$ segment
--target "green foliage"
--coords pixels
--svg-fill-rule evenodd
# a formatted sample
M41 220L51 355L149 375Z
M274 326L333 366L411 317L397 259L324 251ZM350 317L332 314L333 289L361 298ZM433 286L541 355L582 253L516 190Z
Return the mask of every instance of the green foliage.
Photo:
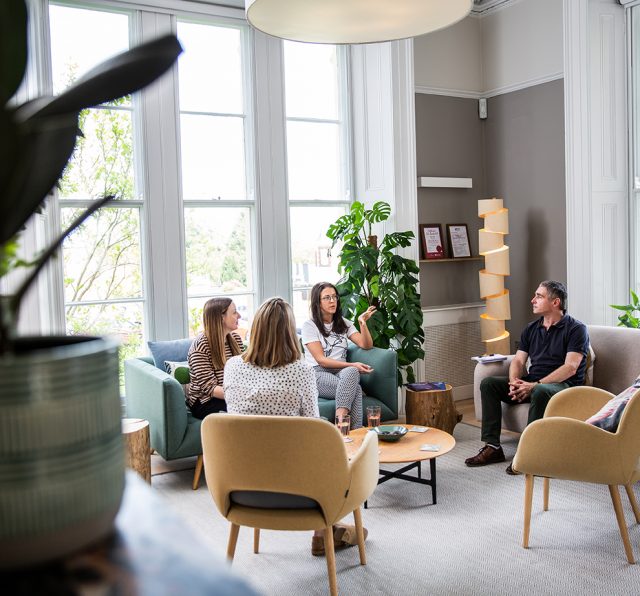
M618 326L622 326L632 328L640 328L640 303L638 295L632 290L630 290L631 298L630 304L624 305L609 305L613 308L624 312L618 316Z
M392 211L387 202L377 202L368 210L361 202L353 202L349 213L342 216L330 226L327 235L333 242L333 247L339 240L344 242L338 266L342 277L337 286L341 299L344 317L357 322L359 316L372 304L378 309L367 323L376 347L396 350L398 357L398 384L403 384L403 371L408 382L416 381L412 365L415 361L424 357L423 342L422 314L419 291L419 269L416 263L395 253L395 249L410 246L414 238L413 231L395 232L385 235L379 245L372 233L372 224L387 220Z
M25 264L17 258L17 237L31 216L40 211L47 196L62 174L74 150L81 111L91 106L101 105L139 90L155 80L173 64L182 50L176 36L168 35L118 55L95 67L58 97L41 97L19 106L10 100L18 89L27 67L27 9L25 0L4 0L0 5L0 206L3 216L0 220L0 277ZM65 239L100 207L114 198L104 187L101 192L106 194L73 220L40 256L34 261L32 270L12 296L0 296L0 353L11 349L22 299L44 266L57 251ZM118 134L117 121L113 123L111 133Z

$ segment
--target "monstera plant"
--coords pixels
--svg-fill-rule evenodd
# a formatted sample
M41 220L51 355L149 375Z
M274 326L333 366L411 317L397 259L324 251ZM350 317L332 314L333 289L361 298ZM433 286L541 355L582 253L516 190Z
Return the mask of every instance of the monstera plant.
M378 244L378 237L372 234L374 224L387 220L392 212L387 202L376 202L371 209L366 209L363 203L357 201L352 204L349 212L336 220L329 228L327 235L333 242L332 247L342 240L343 244L340 255L339 268L342 277L337 285L341 300L344 316L355 321L371 304L378 310L367 323L375 346L386 349L393 348L398 355L398 385L403 384L403 370L408 382L415 382L415 376L412 365L415 361L424 357L423 344L424 340L423 321L419 290L419 269L415 261L402 257L395 252L396 248L410 246L414 237L413 231L387 233Z
M0 279L20 266L31 268L14 292L0 296L0 437L0 477L0 569L22 566L62 556L110 533L124 489L124 465L116 342L108 339L80 337L17 337L17 323L23 298L40 272L60 247L67 236L114 196L99 197L30 262L18 258L19 237L28 220L43 208L48 195L58 181L73 152L78 134L79 114L83 109L108 102L143 88L169 69L182 50L176 36L168 35L135 48L98 65L58 97L43 96L21 104L14 99L24 77L28 59L27 28L28 11L24 0L1 0L0 15Z

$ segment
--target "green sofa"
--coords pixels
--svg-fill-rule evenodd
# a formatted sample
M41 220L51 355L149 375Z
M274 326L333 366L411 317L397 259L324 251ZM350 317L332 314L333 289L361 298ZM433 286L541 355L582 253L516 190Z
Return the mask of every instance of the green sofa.
M197 489L200 473L202 468L200 430L201 421L193 417L186 406L183 389L176 379L155 365L151 356L125 360L125 394L126 416L134 418L141 418L149 421L151 447L166 460L170 460L192 456L199 456L194 477L193 487ZM395 351L376 348L364 351L351 343L348 352L348 360L366 363L375 368L373 373L361 376L361 383L365 394L363 408L366 417L366 405L381 405L381 421L397 419L398 407L396 379L397 359ZM320 414L332 422L335 414L335 400L319 399Z

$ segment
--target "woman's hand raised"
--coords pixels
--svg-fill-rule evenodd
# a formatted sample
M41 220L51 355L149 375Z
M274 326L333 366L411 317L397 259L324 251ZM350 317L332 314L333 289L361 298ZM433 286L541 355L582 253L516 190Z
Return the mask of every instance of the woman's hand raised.
M366 324L366 321L371 318L371 316L376 312L376 308L375 306L371 306L357 318L361 325L362 324Z

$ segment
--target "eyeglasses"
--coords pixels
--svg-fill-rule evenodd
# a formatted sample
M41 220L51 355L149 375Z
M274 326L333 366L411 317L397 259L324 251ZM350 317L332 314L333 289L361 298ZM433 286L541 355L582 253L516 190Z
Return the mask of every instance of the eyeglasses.
M326 295L321 298L322 301L329 302L338 301L338 296L336 295Z

